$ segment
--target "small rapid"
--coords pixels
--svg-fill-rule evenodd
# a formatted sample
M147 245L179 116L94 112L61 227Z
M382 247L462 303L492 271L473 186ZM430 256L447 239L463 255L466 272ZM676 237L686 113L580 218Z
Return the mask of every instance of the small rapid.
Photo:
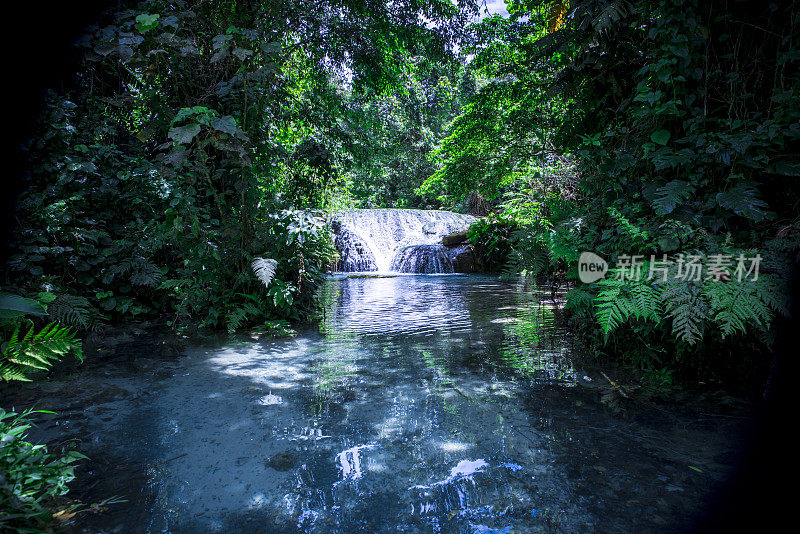
M336 269L341 272L366 272L370 271L430 274L454 272L453 264L454 255L460 252L442 245L442 237L464 231L477 220L474 216L446 211L407 209L360 209L336 212L331 220L335 245L341 256Z

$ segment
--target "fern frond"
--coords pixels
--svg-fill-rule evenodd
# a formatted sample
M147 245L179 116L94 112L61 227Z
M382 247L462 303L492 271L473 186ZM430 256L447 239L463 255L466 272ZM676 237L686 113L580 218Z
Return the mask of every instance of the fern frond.
M702 339L703 331L703 322L708 318L708 304L703 292L701 283L673 279L665 285L661 297L665 304L666 314L672 321L672 334L691 345Z
M9 381L22 381L29 382L33 380L27 378L21 368L17 365L0 361L0 380Z
M661 321L662 316L660 291L643 281L631 280L619 280L613 277L601 281L597 284L600 290L594 301L597 308L596 314L602 329L606 336L631 317L638 319L653 321L657 323ZM612 268L611 275L616 273Z
M186 279L166 279L160 283L157 289L162 290L167 289L178 290L189 281Z
M128 281L133 285L156 287L163 275L160 268L145 258L140 256L131 258L127 258L103 270L103 284L110 284L117 277L122 275L129 274Z
M571 289L565 294L566 303L565 303L564 308L570 310L578 315L582 315L591 314L592 304L593 304L594 294L588 291L582 287L578 286Z
M78 359L82 361L82 353L79 341L70 328L62 327L55 323L47 325L38 332L32 326L20 340L18 324L6 345L0 358L0 379L7 381L12 380L20 380L27 381L26 372L38 370L47 370L69 352L73 352Z
M763 299L762 292L757 284L746 282L741 283L731 282L717 282L705 284L704 291L709 300L713 320L720 326L724 337L736 333L746 333L748 325L753 325L762 330L766 330L774 315L773 311Z
M272 259L259 258L255 258L252 263L253 270L258 279L263 283L267 288L274 277L278 262Z
M239 329L247 320L248 318L255 317L261 314L262 312L259 308L252 303L248 302L241 306L233 309L226 314L226 323L228 332L232 333Z
M629 285L629 293L632 305L631 307L633 316L645 320L650 320L658 323L661 319L661 292L646 283L640 282L634 282Z
M57 297L48 307L48 314L57 322L84 330L95 329L101 326L104 319L102 315L86 298L78 296L65 294Z
M145 286L150 287L156 287L163 277L163 274L158 266L143 258L138 258L136 262L132 265L131 274L129 279L131 285Z
M597 308L596 315L605 336L607 336L629 318L631 314L630 304L627 298L623 293L623 282L613 279L601 281L598 285L602 284L600 292L594 299Z
M789 316L790 312L789 307L788 286L785 280L768 274L763 274L755 281L748 281L749 284L753 284L753 288L760 300L776 313L785 316Z

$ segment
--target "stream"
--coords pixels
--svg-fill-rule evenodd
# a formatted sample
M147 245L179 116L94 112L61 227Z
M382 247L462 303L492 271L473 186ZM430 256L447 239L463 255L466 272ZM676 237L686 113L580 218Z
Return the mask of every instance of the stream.
M270 340L246 339L220 345L189 344L172 355L158 349L159 341L129 343L100 349L103 357L77 368L74 373L22 387L15 400L60 413L39 416L31 437L54 445L71 442L89 458L80 468L69 497L89 504L113 496L125 502L108 505L103 512L77 515L68 529L74 532L234 532L442 532L446 533L595 532L675 532L688 527L712 494L732 473L739 426L744 407L648 402L613 414L599 401L609 382L599 372L579 367L578 348L555 321L556 305L547 289L485 275L358 275L331 276L320 290L324 312L318 328L291 338Z

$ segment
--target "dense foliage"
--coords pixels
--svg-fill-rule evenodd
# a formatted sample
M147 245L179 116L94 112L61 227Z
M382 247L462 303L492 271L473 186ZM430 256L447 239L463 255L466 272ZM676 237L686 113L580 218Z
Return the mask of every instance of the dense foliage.
M57 296L49 308L52 318L86 330L111 321L161 315L172 324L235 328L245 323L302 319L313 310L314 286L335 255L328 232L322 230L323 210L357 203L347 192L350 183L366 204L380 204L414 189L418 183L395 188L396 176L423 177L430 168L424 157L434 142L422 117L439 116L438 129L454 110L443 71L458 71L450 47L472 8L447 1L398 3L378 1L255 2L149 1L129 4L132 8L114 11L78 43L84 51L84 64L72 89L50 95L38 135L28 144L30 167L16 211L17 229L10 245L12 257L3 274L5 287L32 296L44 290ZM257 257L274 258L278 265L272 287L262 285L249 267ZM397 114L377 113L382 106L395 106ZM373 142L377 131L388 136L383 144ZM418 85L399 93L409 79ZM392 128L375 120L400 121ZM416 111L405 106L417 101Z
M78 452L70 451L60 455L49 453L46 446L26 441L26 433L32 425L30 418L33 411L28 410L20 414L5 411L0 407L0 528L9 532L45 532L52 531L53 515L50 509L55 503L56 498L67 493L68 489L67 484L74 479L74 462L85 457Z
M328 210L357 205L408 205L405 199L433 169L426 158L458 106L452 89L462 69L451 48L474 8L470 2L316 0L311 2L150 0L122 3L78 41L83 62L72 83L49 93L36 135L25 146L29 169L22 181L14 215L16 224L1 273L2 293L0 379L28 380L71 351L81 358L76 332L96 329L110 323L157 317L180 330L190 327L254 328L268 335L289 335L292 322L308 319L315 311L315 284L336 258L325 217ZM77 454L56 456L24 440L29 412L18 415L0 410L0 528L42 528L51 520L55 497L65 494Z
M74 479L74 461L86 457L74 451L63 451L62 456L48 453L47 446L26 442L26 433L32 425L30 415L35 412L29 409L20 414L0 409L0 530L42 532L53 522L52 508L56 498L67 493L67 484ZM38 301L0 292L0 383L8 381L31 381L31 377L46 371L65 354L72 352L79 360L82 356L80 342L72 331L55 323L50 323L40 328L33 322L47 314L47 304L54 295L42 293Z
M85 61L71 90L51 94L38 136L29 142L30 171L17 207L12 261L4 268L4 286L31 297L43 291L53 296L49 315L67 326L89 329L110 321L162 314L170 324L234 329L254 322L279 331L314 312L314 286L336 255L324 225L325 211L349 207L442 207L471 210L476 198L496 212L469 232L481 266L487 270L576 276L579 253L591 250L610 260L641 256L647 272L663 257L761 258L759 280L739 285L715 278L671 283L629 280L613 269L605 282L572 288L567 299L578 326L607 350L633 358L640 366L669 365L690 350L694 366L738 334L769 345L773 317L786 312L784 281L798 248L798 77L797 6L793 3L756 6L743 2L546 2L534 0L508 3L509 19L496 16L469 23L476 10L470 3L321 1L309 3L145 1L112 13L80 41ZM275 259L275 274L266 285L250 267L257 258Z
M125 2L79 40L83 64L70 85L49 93L38 131L25 147L28 168L16 206L9 262L1 266L0 323L0 380L29 380L69 353L82 357L76 333L114 322L156 317L174 327L257 328L266 334L289 335L294 323L314 316L317 282L337 259L326 221L331 210L356 207L448 208L484 216L467 232L479 269L570 282L566 305L573 328L595 349L667 378L676 369L691 377L740 377L766 363L778 316L787 315L786 282L800 250L800 31L800 4L717 0L576 1L509 0L509 17L475 18L479 7L470 0L315 0L304 2L237 0L146 0ZM0 506L14 510L13 522L42 525L49 516L42 505L65 492L75 454L58 458L23 440L29 412L18 415L0 410ZM593 252L612 264L603 281L578 283L580 253ZM703 276L686 277L686 269L705 266Z
M677 261L671 264L669 282L630 279L613 269L602 283L577 285L568 295L568 308L603 350L620 354L645 367L678 365L707 373L740 365L744 335L753 351L770 344L775 316L786 313L785 285L800 244L797 189L800 105L799 38L795 29L800 12L796 3L656 1L634 3L593 1L564 2L510 2L511 19L490 18L475 28L471 69L488 80L453 123L437 151L443 165L421 186L421 191L454 202L476 189L493 198L496 205L523 226L545 256L529 255L528 270L563 270L574 280L580 252L591 251L612 262L639 254L645 274L655 260L695 256L706 265L717 256L734 260L722 267L726 276L681 281L674 278ZM739 281L735 275L738 257L761 257L759 280Z

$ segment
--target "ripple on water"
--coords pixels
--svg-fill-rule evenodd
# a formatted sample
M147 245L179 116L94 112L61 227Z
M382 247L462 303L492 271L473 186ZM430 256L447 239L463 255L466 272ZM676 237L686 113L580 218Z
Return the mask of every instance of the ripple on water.
M643 427L634 421L613 420L575 384L569 337L557 328L549 293L486 276L398 276L331 280L319 291L324 313L319 332L308 332L296 338L198 349L173 362L172 376L154 382L151 375L99 364L64 386L41 391L40 407L104 414L100 417L69 418L69 432L85 438L81 443L96 476L79 480L74 497L91 503L116 494L127 500L102 514L82 516L74 531L103 532L134 525L148 532L443 532L631 531L640 530L655 514L674 525L699 504L715 472L693 456L720 448L726 434L706 432L693 440L672 434L688 427L678 424ZM38 428L44 440L61 441L60 427L51 422ZM107 399L98 393L112 388L143 393ZM703 470L703 478L686 468L687 461Z

